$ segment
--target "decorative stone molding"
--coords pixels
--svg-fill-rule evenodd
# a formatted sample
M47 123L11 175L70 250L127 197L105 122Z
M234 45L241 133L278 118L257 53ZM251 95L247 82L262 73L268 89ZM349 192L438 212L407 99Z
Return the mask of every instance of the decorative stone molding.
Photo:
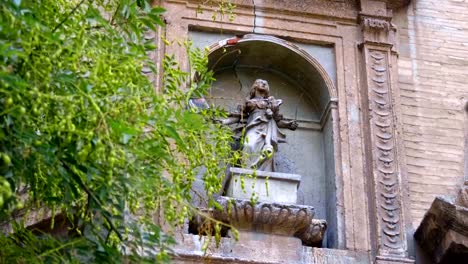
M383 46L392 46L393 44L391 41L391 33L393 29L391 22L391 17L385 16L376 16L362 13L359 15L359 19L361 26L363 34L363 38L364 42L377 44Z
M363 27L367 30L372 30L370 29L378 30L382 30L389 31L390 29L390 24L388 21L381 19L369 17L364 17L363 20Z
M363 42L361 46L364 58L363 70L366 77L365 82L366 91L365 102L368 106L369 112L363 113L369 121L368 157L369 163L368 171L373 180L374 197L370 197L375 207L375 218L377 237L375 246L377 255L376 263L410 263L414 261L407 258L407 249L402 207L402 199L399 175L399 170L396 147L394 116L392 97L392 86L396 85L391 78L392 74L391 70L392 52L395 28L391 23L391 14L381 12L377 15L360 13L360 18L363 34ZM381 7L375 10L382 11Z
M377 193L376 201L378 205L377 211L379 216L379 224L381 228L381 247L390 252L394 251L403 252L402 243L403 239L400 218L399 190L395 159L396 154L394 148L393 118L390 92L388 82L388 59L387 52L374 49L368 49L368 55L370 71L368 73L369 84L371 89L368 91L369 95L370 114L372 145L374 155L374 176L377 184L376 189Z
M367 78L367 101L369 106L367 116L369 117L370 141L369 164L373 178L374 186L376 221L378 235L377 248L377 260L388 261L389 258L398 262L413 262L406 259L407 254L407 250L401 200L402 199L400 190L399 173L396 148L394 116L391 98L389 61L391 52L390 47L384 47L365 44L364 46L365 66Z
M294 236L302 240L304 245L314 246L321 245L327 225L325 220L314 219L314 208L310 206L273 203L258 202L254 204L249 200L232 198L221 196L216 199L222 209L213 209L209 211L210 216L215 219L231 225L239 230L252 231L268 234L290 236ZM195 224L199 225L203 223L204 219L198 219Z

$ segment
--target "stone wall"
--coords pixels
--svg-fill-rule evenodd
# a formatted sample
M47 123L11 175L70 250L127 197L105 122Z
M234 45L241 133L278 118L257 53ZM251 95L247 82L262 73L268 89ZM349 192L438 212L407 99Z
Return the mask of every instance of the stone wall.
M463 107L468 98L468 0L415 0L407 7L394 13L393 22L397 25L399 33L399 54L398 65L400 96L401 111L400 122L402 123L408 185L410 214L413 228L418 226L423 216L437 195L449 195L454 196L463 182L464 168L464 136L465 132Z
M464 178L468 149L465 145L468 127L468 114L462 110L468 99L468 33L468 0L413 0L408 7L408 0L359 0L305 0L284 1L270 0L246 1L236 0L236 20L221 19L214 21L208 13L199 14L195 12L197 6L194 0L168 0L162 2L169 10L166 17L168 24L163 33L171 43L184 38L194 31L222 33L219 36L254 33L260 36L272 36L301 45L333 47L334 63L328 64L315 57L332 77L329 87L336 104L333 126L324 130L333 136L334 155L325 153L325 158L334 160L336 177L328 179L325 193L336 188L337 223L331 223L330 230L330 252L340 249L348 252L361 251L369 253L372 263L413 263L416 245L412 237L423 216L437 195L455 195ZM162 51L175 54L184 64L185 51L175 46L164 46ZM333 173L332 165L324 170ZM417 263L427 263L418 257Z

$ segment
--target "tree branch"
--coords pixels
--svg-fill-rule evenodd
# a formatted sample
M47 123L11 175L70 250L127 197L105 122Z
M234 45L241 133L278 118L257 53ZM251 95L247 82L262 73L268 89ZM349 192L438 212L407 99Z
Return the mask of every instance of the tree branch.
M94 194L84 183L81 179L79 175L75 172L76 168L75 167L75 170L73 165L68 165L65 161L61 161L62 164L65 169L72 173L72 175L76 176L77 177L73 177L75 181L88 195L101 209L103 209L102 215L105 218L109 225L111 230L115 232L121 241L123 241L123 237L122 236L115 226L112 221L106 214L107 211L103 208L102 204L100 201Z
M86 0L81 0L71 11L58 25L53 28L52 33L56 32L56 30L62 26L76 11Z

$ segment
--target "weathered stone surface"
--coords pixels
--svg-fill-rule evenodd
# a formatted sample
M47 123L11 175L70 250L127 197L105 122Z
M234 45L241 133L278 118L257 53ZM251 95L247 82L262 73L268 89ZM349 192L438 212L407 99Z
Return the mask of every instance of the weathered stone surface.
M239 239L237 242L234 238L222 237L218 247L213 239L207 242L208 237L202 237L195 235L184 235L178 240L182 242L174 248L174 263L201 263L205 261L212 263L298 263L302 263L302 247L301 242L298 238L276 235L241 231L239 234ZM206 252L203 251L203 244L208 243Z
M213 21L209 12L195 14L196 1L169 1L167 18L169 25L166 35L171 40L184 36L192 29L234 35L254 32L298 42L323 44L333 48L337 80L331 90L336 91L337 109L333 124L333 137L335 141L336 185L331 186L337 189L337 229L339 242L337 247L375 252L379 249L375 241L381 238L380 233L374 229L376 220L385 225L383 217L375 218L372 208L384 216L396 209L402 212L398 221L401 233L412 234L436 195L448 194L454 195L463 179L465 154L463 142L466 136L462 106L466 101L467 65L466 11L468 6L466 1L439 1L435 0L413 1L408 8L403 8L407 1L325 1L282 1L238 1L235 21L219 20ZM388 24L369 20L366 27L377 28L381 25L397 35L386 38L393 44L391 56L387 57L388 87L391 96L385 100L393 109L391 126L397 129L393 130L395 174L391 175L399 197L393 200L398 205L390 210L372 205L375 199L380 199L379 204L385 205L385 199L392 195L381 190L386 186L372 180L372 175L365 171L372 165L366 158L368 141L372 139L364 124L369 123L363 113L368 112L368 94L363 89L367 77L362 71L362 58L356 44L362 40L362 29L359 25L358 13L363 11L374 14L373 18L378 18L379 11L386 16ZM393 9L393 18L389 20L392 15L385 12L387 8ZM394 260L380 258L379 262L391 262ZM305 88L306 96L316 97ZM186 54L181 47L175 54ZM312 178L301 171L297 171L305 178ZM310 84L310 91L316 91L315 86ZM409 238L410 253L413 241ZM382 165L386 160L376 160ZM368 185L373 183L380 190ZM258 62L264 58L255 58ZM233 67L232 63L225 67Z
M461 187L459 192L455 201L455 205L456 204L463 207L468 208L468 181L465 181L464 185Z
M304 256L303 263L314 264L358 264L370 264L369 252L359 251L339 250L335 249L319 248L315 248L305 247L303 252Z
M423 219L414 236L417 241L424 250L433 257L435 263L464 263L468 258L468 208L456 204L442 197L437 197Z
M397 9L402 8L406 6L410 3L411 0L385 0L381 1L386 3L386 7L392 9Z
M293 235L302 239L303 243L309 245L320 245L326 229L326 222L322 220L314 220L314 208L310 206L300 205L292 205L273 203L268 203L258 202L254 205L248 200L236 199L232 199L225 197L219 197L217 200L223 208L223 211L217 210L213 211L213 218L232 224L236 228L242 230L254 231L266 233L291 236Z
M221 120L222 124L229 125L236 124L234 132L238 134L237 138L242 138L243 142L242 154L242 160L241 164L243 168L272 172L276 171L274 165L274 161L278 148L279 143L286 143L286 135L278 128L287 128L294 131L298 126L297 120L286 120L280 112L279 108L283 103L283 99L277 99L271 95L269 83L265 80L261 79L256 79L253 83L248 96L243 103L238 105L238 109L229 113L228 118ZM237 42L239 38L235 37L235 41ZM236 83L235 87L239 86Z
M467 99L468 68L467 57L468 1L450 1L427 0L423 1L412 1L409 7L393 12L394 18L392 22L398 27L399 43L399 57L397 62L400 96L394 98L401 106L402 136L405 150L400 154L405 157L408 177L408 202L412 226L416 229L436 196L441 195L455 196L463 180L464 171L463 164L468 156L464 152L464 135L467 130L464 121L463 105Z
M230 169L231 180L227 192L228 196L241 199L250 199L254 193L256 198L260 201L267 202L271 202L295 204L297 200L297 191L300 183L301 177L300 175L274 172L257 171L248 169L234 168L234 167Z
M314 206L317 216L322 219L327 219L327 223L340 222L332 219L341 216L334 214L337 203L335 198L342 189L335 186L341 182L335 180L336 176L335 157L334 144L340 141L333 141L333 134L339 130L335 121L339 119L336 114L332 114L336 109L336 102L327 103L328 90L317 71L311 68L308 60L304 60L302 55L307 54L317 58L324 58L318 62L325 65L325 70L332 78L337 75L330 69L335 69L335 60L330 48L312 44L306 44L300 45L302 50L293 47L301 43L295 42L290 42L269 36L249 34L238 40L236 45L220 48L209 56L213 62L220 61L215 65L221 69L216 71L216 80L211 90L211 103L222 106L230 112L238 108L238 102L242 102L249 94L250 86L255 79L260 77L267 80L275 95L285 100L281 107L281 112L287 120L297 119L299 124L298 130L294 131L283 129L288 142L279 146L275 162L275 168L276 172L301 174L302 179L297 193L302 193L300 204L310 205ZM208 43L227 42L228 36L220 36L216 33L196 32L191 32L194 43ZM234 57L239 49L243 56ZM307 97L304 91L308 87L315 87L307 91ZM229 55L223 56L224 48ZM230 65L237 64L234 70ZM290 79L299 76L296 80Z
M394 57L393 49L394 41L393 34L395 30L391 23L391 12L387 12L383 3L375 1L370 1L366 9L359 15L363 33L363 42L361 46L364 59L364 73L366 77L366 102L369 106L364 115L369 121L368 131L370 139L367 143L369 147L366 157L370 164L367 171L373 175L373 188L375 192L373 202L375 210L374 220L376 224L377 237L375 238L377 251L376 263L389 263L394 262L398 263L415 262L408 258L403 207L401 205L401 180L399 176L400 167L398 159L396 135L397 131L394 122L394 106L392 102L393 93L392 88L392 73L391 64Z
M276 235L246 232L239 233L240 238L237 242L234 238L227 237L221 238L218 248L214 240L208 241L208 247L205 254L202 249L208 238L195 235L190 235L184 234L177 240L181 242L174 249L173 262L179 264L212 263L216 264L227 263L275 263L300 264L371 264L369 252L306 247L301 245L300 240L296 238Z
M327 226L326 220L314 219L314 208L310 206L259 202L253 204L250 200L229 198L221 196L217 200L223 210L211 209L205 211L210 217L231 225L238 230L245 231L287 236L294 236L300 239L304 245L313 246L321 246ZM207 219L203 217L199 216L191 221L192 229L194 230L207 224Z

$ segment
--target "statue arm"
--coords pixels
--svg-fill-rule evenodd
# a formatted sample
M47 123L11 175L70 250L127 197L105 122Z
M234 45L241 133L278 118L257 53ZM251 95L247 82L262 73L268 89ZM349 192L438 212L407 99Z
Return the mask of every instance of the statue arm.
M286 120L282 119L277 121L277 126L280 128L286 128L294 131L295 130L297 129L298 125L297 121L295 120Z
M214 120L214 121L223 125L229 125L233 124L238 123L242 120L242 115L240 111L239 113L239 109L241 109L240 105L238 108L238 111L230 112L228 114L227 118Z
M278 127L281 128L286 128L291 130L295 130L298 126L298 124L296 120L285 120L282 114L279 113L279 107L282 103L282 100L280 99L275 100L274 97L269 97L272 99L270 99L273 103L273 108L272 106L273 112L273 117L276 122Z
M226 125L228 125L240 122L240 115L230 115L230 116L224 119L220 120L219 120L221 124Z

